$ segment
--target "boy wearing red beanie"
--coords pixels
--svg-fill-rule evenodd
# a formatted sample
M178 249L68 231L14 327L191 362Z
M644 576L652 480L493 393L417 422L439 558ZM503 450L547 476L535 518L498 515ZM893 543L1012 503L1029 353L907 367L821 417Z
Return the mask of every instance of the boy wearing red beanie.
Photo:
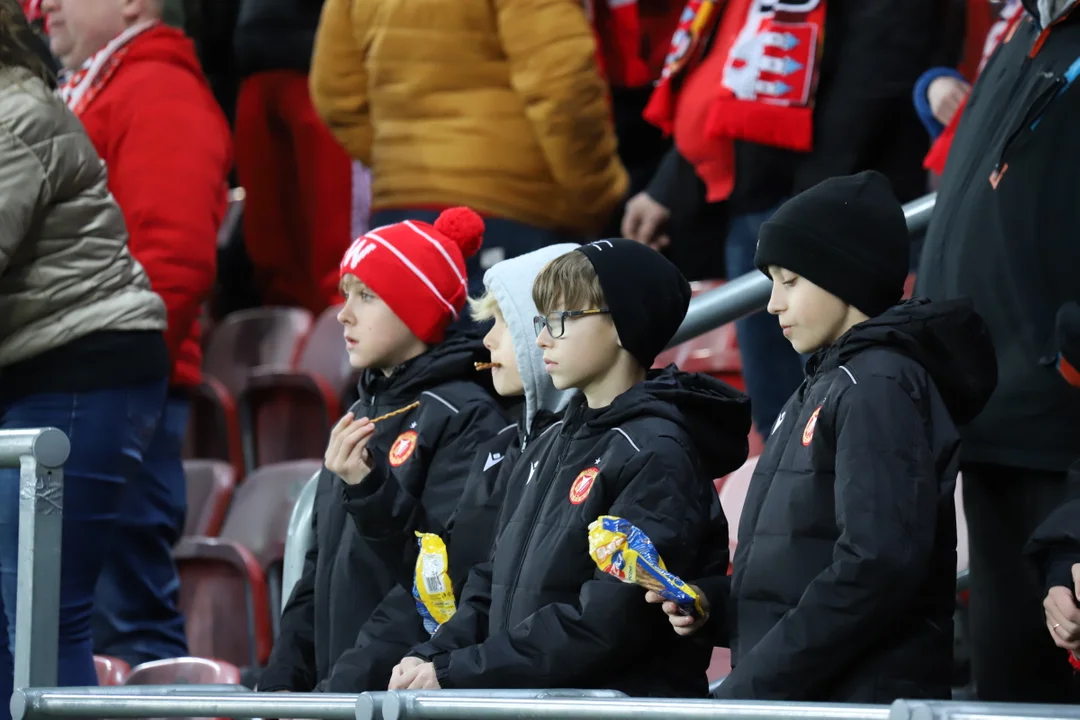
M332 430L319 482L312 521L316 543L307 554L304 571L282 614L280 635L258 685L262 691L308 691L324 689L338 668L338 660L357 643L359 630L408 567L389 567L382 562L348 516L347 506L400 486L419 501L418 510L445 526L456 505L478 446L509 425L494 398L476 382L475 362L488 359L478 333L445 334L448 326L463 312L467 294L465 260L479 249L485 225L477 214L463 207L445 211L433 225L410 221L377 228L356 240L342 260L340 271L346 302L339 315L351 364L364 371L359 384L360 399ZM422 625L416 623L417 643L424 638Z

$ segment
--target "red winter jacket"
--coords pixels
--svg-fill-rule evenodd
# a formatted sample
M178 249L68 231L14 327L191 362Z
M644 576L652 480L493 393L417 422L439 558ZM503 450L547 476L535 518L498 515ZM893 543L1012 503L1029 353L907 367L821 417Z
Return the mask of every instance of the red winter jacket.
M129 249L146 270L154 290L164 299L168 314L167 342L173 365L171 386L193 386L201 382L200 308L210 295L216 272L217 235L227 204L227 176L233 164L230 128L204 78L192 43L182 32L160 25L132 39L129 52L110 81L80 117L108 169L108 184L123 213L130 234Z

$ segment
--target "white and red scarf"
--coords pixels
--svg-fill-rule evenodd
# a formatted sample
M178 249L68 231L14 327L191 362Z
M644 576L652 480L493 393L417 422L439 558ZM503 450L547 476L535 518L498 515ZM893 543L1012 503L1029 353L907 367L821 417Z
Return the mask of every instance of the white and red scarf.
M724 53L727 59L722 77L716 79L717 93L705 132L718 139L739 140L802 151L812 150L814 96L824 39L826 0L689 0L673 39L663 73L645 114L646 119L670 133L675 106L676 82L689 66L699 60L704 39L708 37L721 14L738 13L745 18L741 30L732 38L719 38L710 52Z
M88 59L78 70L65 74L61 79L60 93L68 107L77 115L81 115L100 93L116 73L130 49L130 41L161 24L158 20L152 20L132 26L115 38L111 42Z

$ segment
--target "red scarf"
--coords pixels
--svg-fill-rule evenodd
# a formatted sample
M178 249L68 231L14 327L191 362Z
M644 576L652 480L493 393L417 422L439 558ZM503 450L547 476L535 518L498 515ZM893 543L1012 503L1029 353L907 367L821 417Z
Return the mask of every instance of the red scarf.
M1008 0L1001 10L998 20L991 26L984 45L983 53L978 69L980 73L999 44L1008 41L1024 16L1024 8L1021 0ZM957 110L951 121L933 143L923 162L923 167L940 176L944 171L958 125L966 104L966 99Z
M801 151L812 150L814 96L824 38L826 0L690 0L676 30L661 79L643 116L667 133L672 133L678 89L675 85L701 62L701 45L724 16L710 53L721 53L726 59L723 68L710 82L715 92L703 133L729 146L737 140ZM712 163L707 173L697 166L711 201L726 199L734 185L734 162ZM742 23L736 32L729 32L727 19ZM731 158L730 149L718 152ZM701 145L701 138L690 142Z
M151 21L130 27L87 60L80 69L64 77L61 84L60 91L62 97L74 114L81 115L107 85L119 68L130 49L130 41L161 24L157 21Z
M641 27L637 0L585 0L585 10L592 26L597 40L597 64L611 86L629 88L645 86L652 80L647 64L641 56Z

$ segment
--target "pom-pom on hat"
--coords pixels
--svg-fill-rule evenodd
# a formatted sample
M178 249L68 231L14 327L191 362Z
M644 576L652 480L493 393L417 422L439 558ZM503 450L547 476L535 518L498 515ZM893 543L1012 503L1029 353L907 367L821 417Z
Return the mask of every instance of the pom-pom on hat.
M467 295L467 279L465 259L475 254L483 244L484 220L470 208L456 207L444 211L433 224L410 220L373 229L356 240L345 254L340 266L340 276L353 275L379 296L418 338L430 346L441 342L448 325L458 318L464 307Z

